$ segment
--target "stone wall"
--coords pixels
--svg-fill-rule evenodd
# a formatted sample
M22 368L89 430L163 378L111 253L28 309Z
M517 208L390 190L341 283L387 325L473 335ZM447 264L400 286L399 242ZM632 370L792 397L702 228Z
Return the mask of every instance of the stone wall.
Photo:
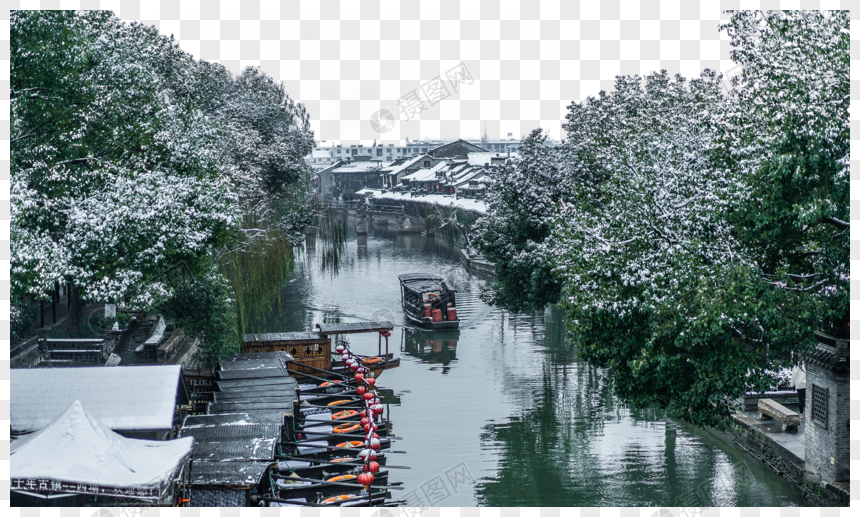
M809 364L807 368L807 382L805 415L806 425L806 439L805 443L807 468L812 474L820 475L821 479L830 482L849 481L850 459L850 435L849 431L850 399L849 376L847 372L838 373L814 364ZM823 425L813 418L813 384L827 390L827 423Z
M814 506L850 506L849 493L834 484L818 479L816 475L807 472L804 460L770 438L759 428L762 423L741 413L736 413L725 431L712 430L720 437L763 463L786 479L790 483L800 489L809 503Z

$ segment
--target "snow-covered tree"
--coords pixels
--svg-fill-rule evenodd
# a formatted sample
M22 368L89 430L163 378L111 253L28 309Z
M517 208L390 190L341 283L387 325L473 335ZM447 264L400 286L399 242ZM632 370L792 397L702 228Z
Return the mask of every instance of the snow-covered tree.
M74 330L79 319L80 299L121 303L141 308L170 295L159 275L163 270L183 260L191 268L227 239L235 218L234 197L219 168L219 158L214 152L217 128L182 87L190 80L190 58L152 28L121 22L109 12L14 11L11 22L11 103L12 281L15 294L44 292L57 281L73 285L69 327Z
M615 92L572 106L568 116L567 171L599 164L602 178L591 193L560 204L551 242L570 330L583 356L593 363L613 369L616 392L628 401L671 406L683 419L700 424L717 424L732 408L732 401L748 389L768 389L774 381L771 374L794 350L803 352L811 345L813 332L847 315L848 284L848 116L848 17L843 13L734 13L726 27L736 48L732 57L745 68L728 99L721 96L717 77L709 71L690 83L661 74L648 75L643 86L638 78L618 78Z
M520 150L522 158L510 160L491 176L486 202L489 211L474 224L474 245L495 267L495 281L487 301L513 310L528 309L542 309L546 304L558 302L559 284L551 271L552 266L545 243L552 226L554 205L567 199L572 188L570 177L566 176L559 163L557 149L545 145L546 136L539 129L534 131L524 140Z
M723 28L731 38L733 60L743 66L742 73L736 77L726 118L718 125L726 144L725 166L738 174L750 194L739 201L731 219L745 248L757 258L760 273L775 291L802 291L812 313L823 319L818 328L848 338L849 261L849 108L850 96L849 67L849 13L845 11L737 11Z

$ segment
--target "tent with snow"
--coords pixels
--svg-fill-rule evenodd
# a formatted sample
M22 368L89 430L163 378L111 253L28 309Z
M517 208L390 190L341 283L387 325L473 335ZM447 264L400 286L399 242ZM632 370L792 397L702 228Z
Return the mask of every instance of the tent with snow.
M171 507L187 488L190 472L190 462L194 441L192 437L163 441L131 439L114 432L88 412L76 399L64 412L39 431L16 439L11 444L11 478L12 506L30 506L48 499L68 497L74 506L100 506L127 505L130 499L136 500L133 504L167 505Z

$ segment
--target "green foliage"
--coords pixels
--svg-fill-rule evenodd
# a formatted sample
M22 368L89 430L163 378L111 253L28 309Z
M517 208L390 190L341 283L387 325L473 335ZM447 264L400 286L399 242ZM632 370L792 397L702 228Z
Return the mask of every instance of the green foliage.
M772 389L779 382L778 369L789 364L791 353L810 350L815 329L847 336L849 284L848 63L848 13L839 12L783 11L735 12L724 28L732 39L734 60L744 66L728 97L722 93L719 76L707 70L691 82L662 72L640 77L617 77L615 90L571 105L565 126L568 138L558 150L542 149L539 132L530 136L523 147L526 156L500 171L488 197L489 213L476 224L476 245L496 267L497 280L490 300L511 308L537 307L561 299L571 337L583 359L612 370L614 391L630 404L666 407L686 421L700 425L722 425L744 391Z
M223 277L213 270L207 275L187 278L182 284L176 286L175 295L160 308L163 317L172 319L189 334L201 339L200 359L204 367L214 366L217 362L239 351L240 336L238 332L236 300L232 299L230 287Z
M152 27L123 23L109 12L16 11L12 14L11 65L12 159L12 282L15 293L43 292L57 281L74 284L86 300L123 303L143 309L171 295L159 281L162 270L180 261L192 266L227 241L233 221L234 198L221 178L219 158L212 150L217 140L217 125L206 121L187 86L193 75L193 60Z
M35 321L39 314L40 309L38 303L27 303L23 301L22 297L13 297L10 309L10 343L14 345L28 337L33 329Z
M847 11L804 11L766 12L737 11L723 28L732 39L732 58L744 66L742 74L736 78L727 121L720 125L726 145L725 166L733 170L749 190L749 196L739 200L730 218L744 247L757 257L762 274L777 289L799 290L808 295L800 297L807 309L819 318L818 327L845 338L848 334L849 173L848 168L849 134L849 15Z
M348 234L347 216L345 212L335 213L327 202L315 197L312 205L312 218L310 224L306 227L309 232L306 238L306 242L308 250L306 257L308 267L312 267L312 257L317 256L317 266L320 272L327 272L333 277L339 272ZM310 249L315 249L316 253L310 253ZM321 245L321 250L316 246Z
M477 219L473 212L463 210L450 206L444 206L434 205L430 208L431 212L424 219L424 228L427 233L440 235L446 242L448 246L453 248L455 241L461 239L467 246L470 244L469 233L473 227Z
M201 287L202 305L215 311L208 319L197 309L191 312L189 324L205 333L210 361L233 346L246 324L256 329L261 314L279 302L279 293L315 212L309 194L310 170L303 158L314 146L306 109L289 98L282 85L253 66L235 77L222 65L195 60L153 27L125 23L106 11L13 11L11 25L12 241L12 288L15 298L29 292L42 293L56 282L73 283L84 302L112 302L144 312L162 306L187 308L195 299L181 289ZM191 283L181 288L165 279L165 272L181 266ZM221 303L221 282L233 292L234 303ZM212 263L219 263L225 278L215 279ZM223 313L229 305L239 311L230 318ZM232 320L235 324L230 332L223 331Z
M474 224L474 244L484 257L495 265L495 284L483 295L488 302L511 310L542 309L549 303L557 303L560 291L560 283L552 273L552 264L545 250L545 241L549 237L552 226L553 206L566 197L571 186L568 178L564 178L558 164L556 150L545 146L546 136L536 129L524 140L521 148L522 160L508 162L494 176L487 199L488 212Z
M230 288L235 295L237 315L237 329L240 336L247 333L260 331L264 315L280 308L282 289L293 270L294 259L293 248L283 234L274 233L268 239L252 239L243 249L237 250L222 258L219 270L229 282Z

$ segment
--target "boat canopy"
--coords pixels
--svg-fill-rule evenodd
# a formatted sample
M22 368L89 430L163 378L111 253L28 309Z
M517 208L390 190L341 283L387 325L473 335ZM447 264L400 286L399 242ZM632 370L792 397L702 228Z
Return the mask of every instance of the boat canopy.
M440 290L443 279L440 277L422 273L415 273L411 274L405 274L398 277L402 285L411 290L420 293Z
M366 322L322 324L316 324L320 334L326 336L333 334L342 334L363 333L391 331L394 327L393 323L389 321L383 321L381 322Z

